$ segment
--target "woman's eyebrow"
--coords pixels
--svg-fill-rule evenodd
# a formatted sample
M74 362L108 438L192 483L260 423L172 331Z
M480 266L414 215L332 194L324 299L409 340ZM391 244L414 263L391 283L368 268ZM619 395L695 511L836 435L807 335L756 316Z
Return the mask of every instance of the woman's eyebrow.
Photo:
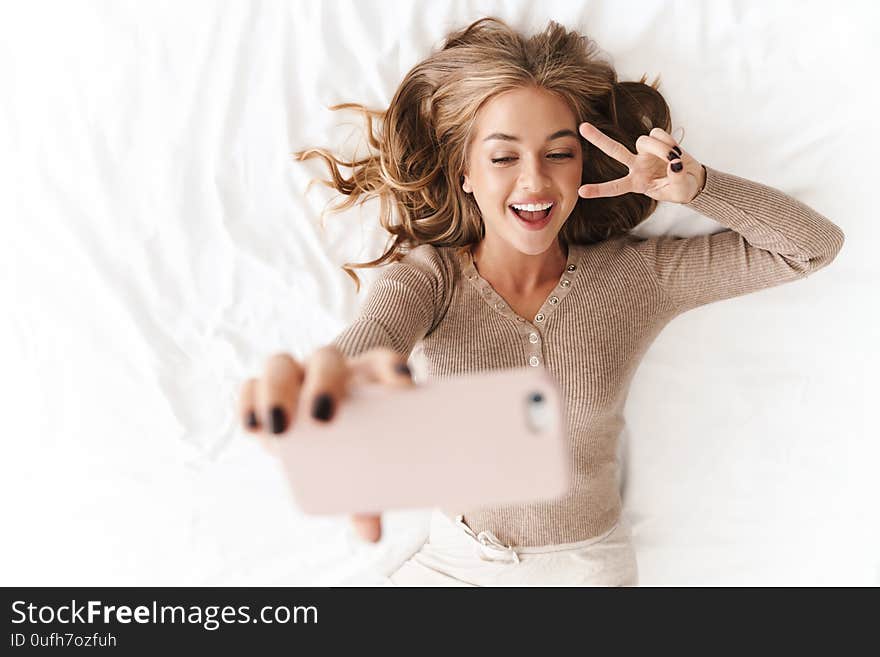
M577 138L578 136L575 132L569 129L564 129L553 133L546 138L548 142L562 137L569 136ZM493 133L482 140L485 142L494 139L510 141L520 141L518 137L501 133Z

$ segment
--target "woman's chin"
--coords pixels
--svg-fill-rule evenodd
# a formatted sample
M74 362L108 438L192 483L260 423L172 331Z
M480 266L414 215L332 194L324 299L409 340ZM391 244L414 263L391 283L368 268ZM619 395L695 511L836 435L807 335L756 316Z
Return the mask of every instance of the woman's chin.
M512 243L520 252L526 255L538 256L547 252L557 241L558 231L547 230L531 236L528 235L524 236L520 234L513 236Z

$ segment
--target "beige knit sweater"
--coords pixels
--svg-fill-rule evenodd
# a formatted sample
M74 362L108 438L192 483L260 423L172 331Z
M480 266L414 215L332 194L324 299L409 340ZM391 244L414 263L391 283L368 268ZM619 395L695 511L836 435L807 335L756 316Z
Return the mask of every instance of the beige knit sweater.
M643 240L630 234L589 245L569 245L567 268L535 317L519 317L477 271L466 248L420 246L386 268L370 289L356 321L332 341L344 353L351 356L379 345L409 355L420 340L429 377L448 377L488 369L545 367L557 380L565 400L574 484L567 495L556 499L522 505L493 506L466 510L441 510L451 517L460 512L473 531L491 530L503 542L514 546L537 546L581 541L608 531L618 521L622 506L617 481L617 443L624 421L622 414L631 379L646 350L668 321L687 310L805 277L833 261L845 238L840 228L810 208L779 190L707 167L705 188L687 206L731 229L693 238L660 237Z

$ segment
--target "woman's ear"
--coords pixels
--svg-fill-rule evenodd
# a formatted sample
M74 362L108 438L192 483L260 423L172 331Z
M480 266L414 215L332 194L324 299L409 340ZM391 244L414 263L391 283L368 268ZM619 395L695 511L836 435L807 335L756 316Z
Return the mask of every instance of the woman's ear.
M468 179L468 177L465 173L461 178L462 189L467 193L472 193L472 188Z

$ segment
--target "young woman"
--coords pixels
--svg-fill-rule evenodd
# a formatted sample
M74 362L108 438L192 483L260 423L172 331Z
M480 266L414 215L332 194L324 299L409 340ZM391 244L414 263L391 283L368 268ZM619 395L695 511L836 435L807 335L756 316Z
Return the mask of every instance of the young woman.
M427 543L388 579L391 584L489 585L496 584L636 585L638 568L617 485L616 450L629 383L645 351L669 320L692 308L803 278L833 261L845 237L835 224L779 190L704 166L670 137L670 112L655 83L621 82L592 42L552 21L542 33L526 39L499 20L486 18L448 36L444 46L408 72L385 113L347 104L364 112L372 155L350 163L318 148L296 154L301 159L322 158L332 175L329 185L349 197L337 209L378 196L382 224L395 239L383 256L357 268L391 263L372 287L356 321L302 366L285 353L271 357L263 377L246 382L241 395L242 420L272 449L264 428L280 434L305 415L328 421L352 380L378 380L393 385L412 385L405 363L415 346L421 344L429 377L453 376L486 369L547 367L565 396L574 484L566 496L542 503L434 511ZM658 200L683 204L725 225L729 230L700 237L639 239L627 232L654 212ZM358 532L370 540L379 539L379 516L355 517ZM349 179L340 174L340 164L353 170ZM383 122L379 134L373 133L373 118Z

